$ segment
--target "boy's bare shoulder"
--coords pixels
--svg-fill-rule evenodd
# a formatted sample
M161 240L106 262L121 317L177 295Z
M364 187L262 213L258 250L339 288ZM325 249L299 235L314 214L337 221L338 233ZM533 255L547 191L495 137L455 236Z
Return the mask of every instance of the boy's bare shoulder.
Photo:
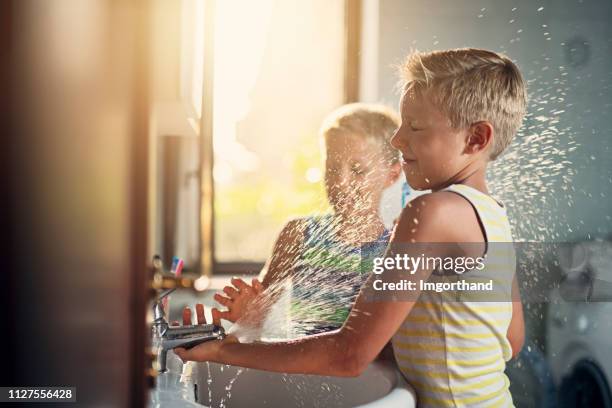
M292 218L287 221L281 230L276 241L283 245L294 244L300 243L304 240L305 232L314 225L324 225L329 222L328 218L330 214L324 214L320 215L314 215Z
M289 241L291 242L300 239L303 235L307 225L309 221L309 217L297 217L288 220L283 227L279 235L279 240Z
M477 216L472 206L466 199L455 193L447 191L440 191L422 195L411 201L402 211L394 236L394 240L408 242L478 242L484 240Z

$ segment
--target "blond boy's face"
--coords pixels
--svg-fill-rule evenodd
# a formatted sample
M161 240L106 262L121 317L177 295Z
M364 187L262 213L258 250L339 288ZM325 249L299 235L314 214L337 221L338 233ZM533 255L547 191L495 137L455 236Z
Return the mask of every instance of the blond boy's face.
M427 92L420 93L410 89L402 95L400 102L401 124L391 140L391 144L401 152L401 158L402 168L408 183L414 189L421 190L442 188L455 180L469 164L469 158L464 153L467 134L467 130L458 130L451 127L449 119L430 102Z
M375 142L356 135L348 135L339 134L325 137L326 154L325 159L325 185L328 199L337 214L354 214L366 211L377 211L383 190L394 181L393 166L385 160L381 147Z

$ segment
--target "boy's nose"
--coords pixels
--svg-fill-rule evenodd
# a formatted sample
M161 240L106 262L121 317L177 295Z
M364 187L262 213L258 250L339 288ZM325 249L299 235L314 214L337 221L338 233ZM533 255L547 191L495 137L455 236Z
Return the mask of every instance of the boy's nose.
M396 149L401 150L402 146L401 135L400 137L399 131L396 131L393 135L390 140L390 144Z

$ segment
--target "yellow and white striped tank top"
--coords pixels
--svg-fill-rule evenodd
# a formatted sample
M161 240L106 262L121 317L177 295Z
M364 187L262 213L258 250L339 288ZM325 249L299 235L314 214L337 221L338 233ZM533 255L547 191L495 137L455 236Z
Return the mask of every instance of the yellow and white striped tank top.
M506 336L512 315L511 290L516 261L512 243L511 230L504 207L488 195L465 185L451 185L444 190L457 193L468 200L474 208L485 232L487 245L484 269L467 271L462 275L462 279L477 281L495 276L494 284L508 295L501 302L490 298L485 301L477 301L472 298L449 301L444 292L422 292L417 302L392 340L393 350L401 372L416 390L419 407L513 407L513 402L509 390L509 381L504 372L506 363L512 356L511 346ZM497 246L489 243L504 242L509 244Z

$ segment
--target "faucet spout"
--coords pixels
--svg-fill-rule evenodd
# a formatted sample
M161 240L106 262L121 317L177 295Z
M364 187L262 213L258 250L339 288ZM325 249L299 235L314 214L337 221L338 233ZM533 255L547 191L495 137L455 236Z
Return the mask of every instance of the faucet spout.
M211 324L205 324L203 325L192 325L186 326L168 327L161 333L159 345L158 360L160 366L159 371L164 373L167 369L166 364L168 350L180 347L188 349L207 341L218 340L225 338L225 332L223 327Z
M168 350L179 347L190 348L207 341L218 340L225 338L225 332L222 326L212 324L176 326L170 326L167 320L163 300L178 287L187 287L185 282L190 281L183 278L179 280L174 276L168 277L163 274L161 260L160 256L155 256L153 260L153 267L154 273L152 289L156 290L158 294L153 305L153 312L152 333L158 349L158 358L159 372L163 372L167 371L167 356Z

